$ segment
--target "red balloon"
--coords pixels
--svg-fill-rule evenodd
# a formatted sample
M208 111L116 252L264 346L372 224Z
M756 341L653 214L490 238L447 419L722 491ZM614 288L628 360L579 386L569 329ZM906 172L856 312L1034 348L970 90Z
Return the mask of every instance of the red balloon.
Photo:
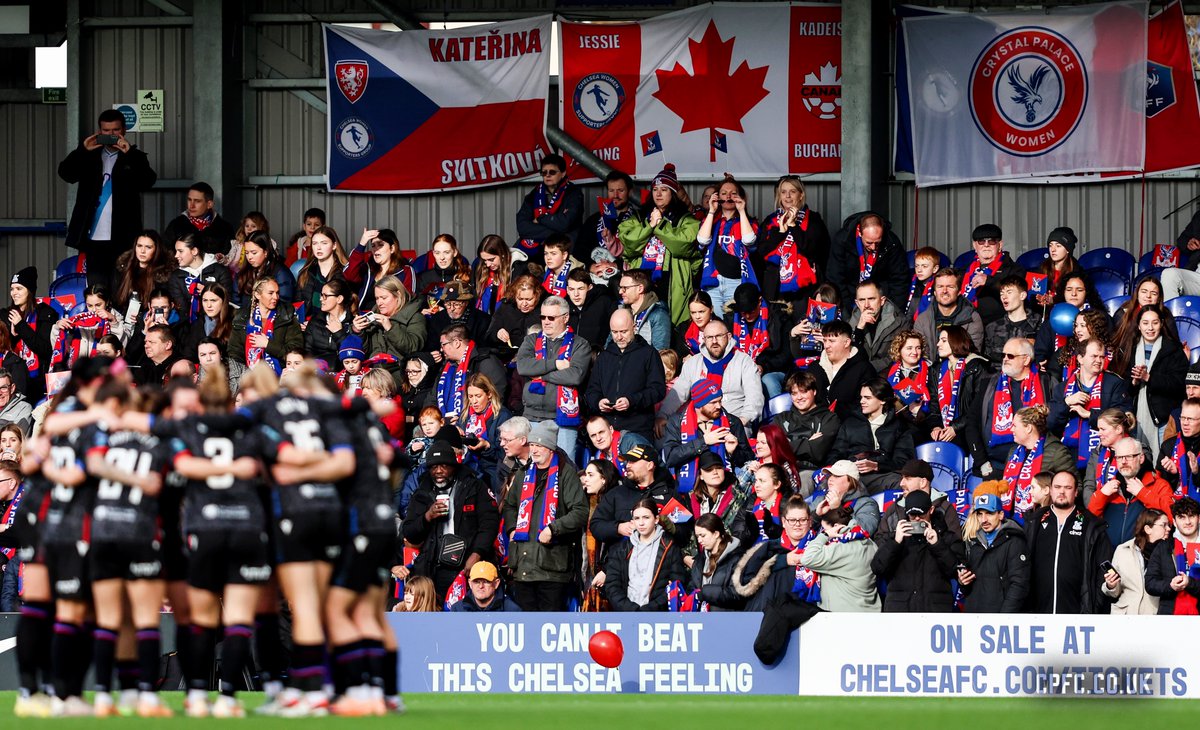
M589 653L595 662L607 668L617 668L623 660L624 651L620 637L610 631L605 630L598 632L592 636L589 642Z

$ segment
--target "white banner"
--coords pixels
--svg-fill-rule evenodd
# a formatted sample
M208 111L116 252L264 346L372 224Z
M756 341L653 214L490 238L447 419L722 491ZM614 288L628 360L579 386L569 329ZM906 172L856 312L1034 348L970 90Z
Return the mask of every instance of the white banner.
M904 20L917 184L923 186L1050 175L1142 169L1144 157L1146 78L1146 2L1122 2L1028 13L935 15Z
M799 631L800 694L831 696L1010 696L1184 698L1200 698L1200 638L1189 619L1169 616L1092 616L968 614L885 614L821 613Z

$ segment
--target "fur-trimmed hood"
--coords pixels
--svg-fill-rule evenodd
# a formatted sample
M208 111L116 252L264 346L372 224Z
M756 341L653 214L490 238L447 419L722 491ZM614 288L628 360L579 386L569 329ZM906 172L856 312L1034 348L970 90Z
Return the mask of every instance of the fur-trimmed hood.
M774 557L772 546L778 546L778 541L762 541L753 546L743 554L735 566L732 576L732 584L737 594L743 597L751 597L764 587L771 576ZM747 583L744 579L744 574L751 562L757 560L762 560L752 579Z

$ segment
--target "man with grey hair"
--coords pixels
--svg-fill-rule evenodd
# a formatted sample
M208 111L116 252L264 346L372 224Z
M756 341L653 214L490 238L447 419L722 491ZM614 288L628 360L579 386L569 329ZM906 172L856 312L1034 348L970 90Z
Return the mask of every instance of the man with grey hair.
M541 332L526 335L515 358L517 372L528 381L523 391L524 416L533 424L552 420L558 425L557 444L570 459L576 460L577 429L582 423L580 390L591 362L591 347L584 338L576 336L568 325L569 305L563 297L549 296L541 303Z
M557 446L557 427L553 421L543 421L533 428L529 436L530 464L520 472L505 496L502 507L503 527L509 539L509 565L513 573L514 598L524 611L566 611L569 590L578 568L578 541L588 522L588 503L575 466Z
M968 430L967 439L974 461L976 474L985 478L1000 474L1011 449L1015 414L1023 408L1040 405L1049 407L1049 378L1034 362L1033 342L1025 338L1015 337L1008 340L1002 349L1001 372L991 376L984 386L982 394L982 419L970 419L978 428Z
M18 391L12 373L6 369L0 369L0 425L15 423L28 437L31 423L32 406L22 393Z
M529 464L529 437L531 430L531 423L524 416L514 416L499 426L499 445L504 453L504 458L499 462L496 501L502 504L515 475L519 476Z

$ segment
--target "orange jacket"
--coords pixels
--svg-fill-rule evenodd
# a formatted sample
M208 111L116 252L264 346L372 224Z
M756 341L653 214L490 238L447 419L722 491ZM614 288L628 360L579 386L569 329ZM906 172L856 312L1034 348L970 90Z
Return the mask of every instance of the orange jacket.
M1160 510L1171 519L1171 506L1174 502L1173 491L1169 484L1155 472L1149 471L1139 476L1144 487L1133 499L1141 502L1145 507ZM1088 511L1098 517L1103 517L1104 509L1111 504L1124 504L1128 502L1119 490L1110 496L1103 493L1099 484L1087 507Z

